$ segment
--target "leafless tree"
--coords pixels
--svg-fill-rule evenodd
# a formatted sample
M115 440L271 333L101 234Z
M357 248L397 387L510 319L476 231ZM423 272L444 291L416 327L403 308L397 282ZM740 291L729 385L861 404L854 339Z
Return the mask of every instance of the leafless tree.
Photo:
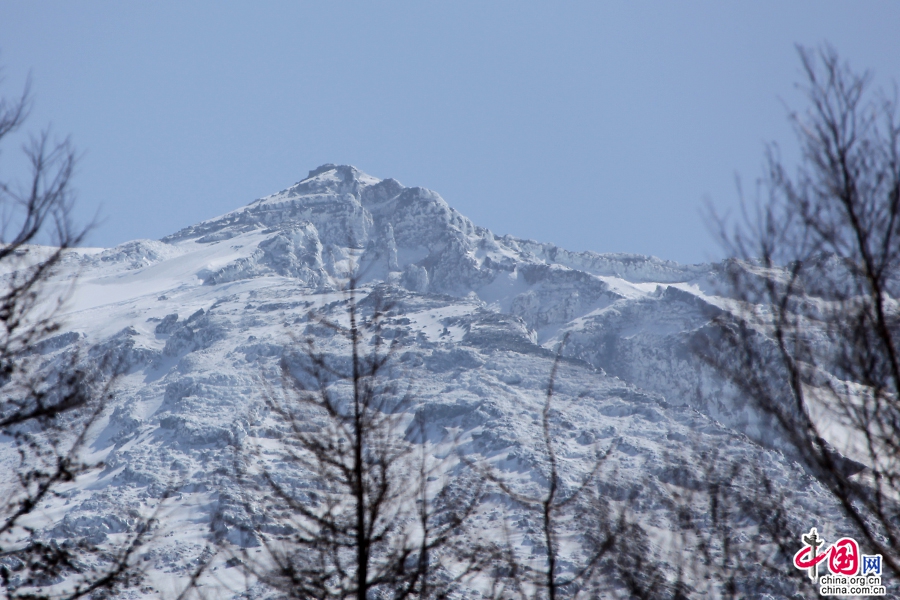
M77 154L68 139L55 144L46 131L30 139L23 149L30 165L30 177L19 185L11 181L0 181L0 395L0 442L18 451L18 463L2 474L2 499L0 503L0 595L5 598L77 597L113 593L120 585L136 581L132 558L146 534L145 522L123 547L101 549L82 541L59 543L41 537L39 514L42 504L56 497L63 486L90 467L79 458L89 428L101 412L112 381L97 369L85 368L85 355L73 351L48 364L41 353L60 327L57 317L62 298L54 295L44 285L72 247L81 242L88 229L76 227L72 219L74 197L71 184ZM24 124L31 106L29 85L15 101L0 97L0 142L5 141ZM103 363L105 358L94 356L91 361Z
M755 454L740 453L736 456L729 456L726 448L716 448L695 439L687 448L682 460L691 464L691 469L678 468L679 459L672 458L669 463L676 473L668 485L668 509L671 526L665 541L647 554L653 582L638 577L635 582L625 577L631 595L640 598L712 598L733 599L751 597L802 597L805 576L792 567L791 560L798 547L799 535L798 522L806 523L803 505L795 500L795 482L785 482L779 465L772 465L772 451L760 446Z
M279 467L272 468L261 450L247 452L237 466L242 488L251 491L245 504L252 523L242 526L246 545L263 544L263 557L244 551L240 560L249 574L290 597L307 599L444 598L455 590L460 578L472 572L482 557L470 549L454 556L454 570L439 568L440 558L453 552L461 530L480 497L478 487L448 486L442 483L443 462L429 457L425 449L424 424L409 419L414 397L409 377L403 390L390 375L399 342L387 338L383 325L392 307L383 304L377 291L365 295L352 277L336 317L323 310L310 313L308 337L281 359L282 394L269 390L267 404L284 428L284 453L278 456ZM334 336L341 348L323 349L320 338Z
M783 443L782 448L821 482L841 509L865 553L881 554L888 580L900 577L900 307L900 136L895 87L893 95L870 90L870 74L853 72L829 46L819 51L799 50L805 80L801 87L809 104L806 110L791 115L803 159L794 173L783 164L776 148L769 149L767 174L761 182L762 202L746 212L744 221L722 236L733 257L726 269L729 293L740 302L740 308L724 316L704 356L760 410Z
M542 412L542 441L546 485L536 494L523 493L513 488L502 474L489 467L473 465L510 500L533 516L541 531L544 552L538 563L521 556L509 542L504 551L492 559L504 565L494 589L494 596L504 598L527 598L555 600L596 594L599 588L609 592L608 583L619 589L629 587L617 575L633 571L635 565L627 560L628 552L620 552L630 544L634 544L640 528L627 521L627 509L614 511L598 491L599 479L607 454L599 451L589 471L575 487L564 486L560 473L552 422L554 388L566 339L559 344L550 372ZM619 554L619 564L603 561L614 554ZM564 541L570 551L564 553L562 547ZM604 562L613 568L600 569Z

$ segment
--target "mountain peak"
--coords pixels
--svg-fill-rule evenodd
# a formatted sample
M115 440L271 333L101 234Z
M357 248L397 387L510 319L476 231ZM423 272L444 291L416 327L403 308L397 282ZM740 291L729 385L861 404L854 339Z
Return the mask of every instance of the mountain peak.
M351 165L338 165L331 163L326 163L314 169L310 170L306 178L300 181L305 181L313 178L321 174L332 171L343 180L354 179L358 175L366 175Z
M306 178L302 179L297 185L303 184L315 180L326 182L345 184L357 182L367 185L371 185L379 182L380 180L363 172L351 165L338 165L331 163L326 163L314 169L310 170Z
M322 173L332 170L338 169L340 167L332 163L326 163L318 167L309 171L308 176L304 180L312 178ZM340 166L344 168L348 168L345 164ZM352 169L354 167L348 167Z

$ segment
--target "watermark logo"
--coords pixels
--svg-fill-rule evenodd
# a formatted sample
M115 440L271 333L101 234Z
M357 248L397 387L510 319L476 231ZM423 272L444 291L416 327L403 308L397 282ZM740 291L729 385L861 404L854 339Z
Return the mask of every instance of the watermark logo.
M813 527L808 533L801 536L802 548L793 556L793 563L796 568L807 572L809 578L819 585L819 593L824 596L843 595L872 596L885 596L886 590L881 581L882 567L882 555L860 555L858 543L852 538L844 537L829 545L818 535L817 528ZM827 564L829 574L819 575L819 567L822 563Z

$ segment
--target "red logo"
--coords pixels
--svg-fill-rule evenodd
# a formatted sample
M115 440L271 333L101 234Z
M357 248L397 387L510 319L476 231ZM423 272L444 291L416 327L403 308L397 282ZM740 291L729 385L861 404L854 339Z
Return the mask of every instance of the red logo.
M859 546L853 538L841 538L820 552L818 548L826 543L818 535L816 528L812 528L809 533L801 537L803 547L793 556L793 563L796 568L808 570L810 579L815 581L818 577L818 565L827 559L829 571L833 574L853 576L859 574L860 560Z

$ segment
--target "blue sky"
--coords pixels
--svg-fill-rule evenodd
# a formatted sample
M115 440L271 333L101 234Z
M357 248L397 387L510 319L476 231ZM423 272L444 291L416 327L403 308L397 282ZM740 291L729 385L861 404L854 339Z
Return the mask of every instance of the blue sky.
M857 69L871 69L882 86L900 80L900 3L815 1L693 2L167 2L28 2L0 0L0 63L5 64L3 94L16 95L31 72L36 105L29 124L33 131L50 124L58 136L70 135L82 154L76 181L82 222L100 210L101 221L88 243L107 246L137 238L157 238L289 186L323 162L350 163L372 175L434 189L463 214L496 232L553 242L570 249L651 254L688 263L717 257L720 252L701 214L706 200L724 213L737 207L736 174L750 197L762 168L765 142L779 142L786 162L797 159L786 108L804 106L793 85L801 77L795 44L815 46L828 41ZM9 146L0 157L0 176L8 178L22 167Z

